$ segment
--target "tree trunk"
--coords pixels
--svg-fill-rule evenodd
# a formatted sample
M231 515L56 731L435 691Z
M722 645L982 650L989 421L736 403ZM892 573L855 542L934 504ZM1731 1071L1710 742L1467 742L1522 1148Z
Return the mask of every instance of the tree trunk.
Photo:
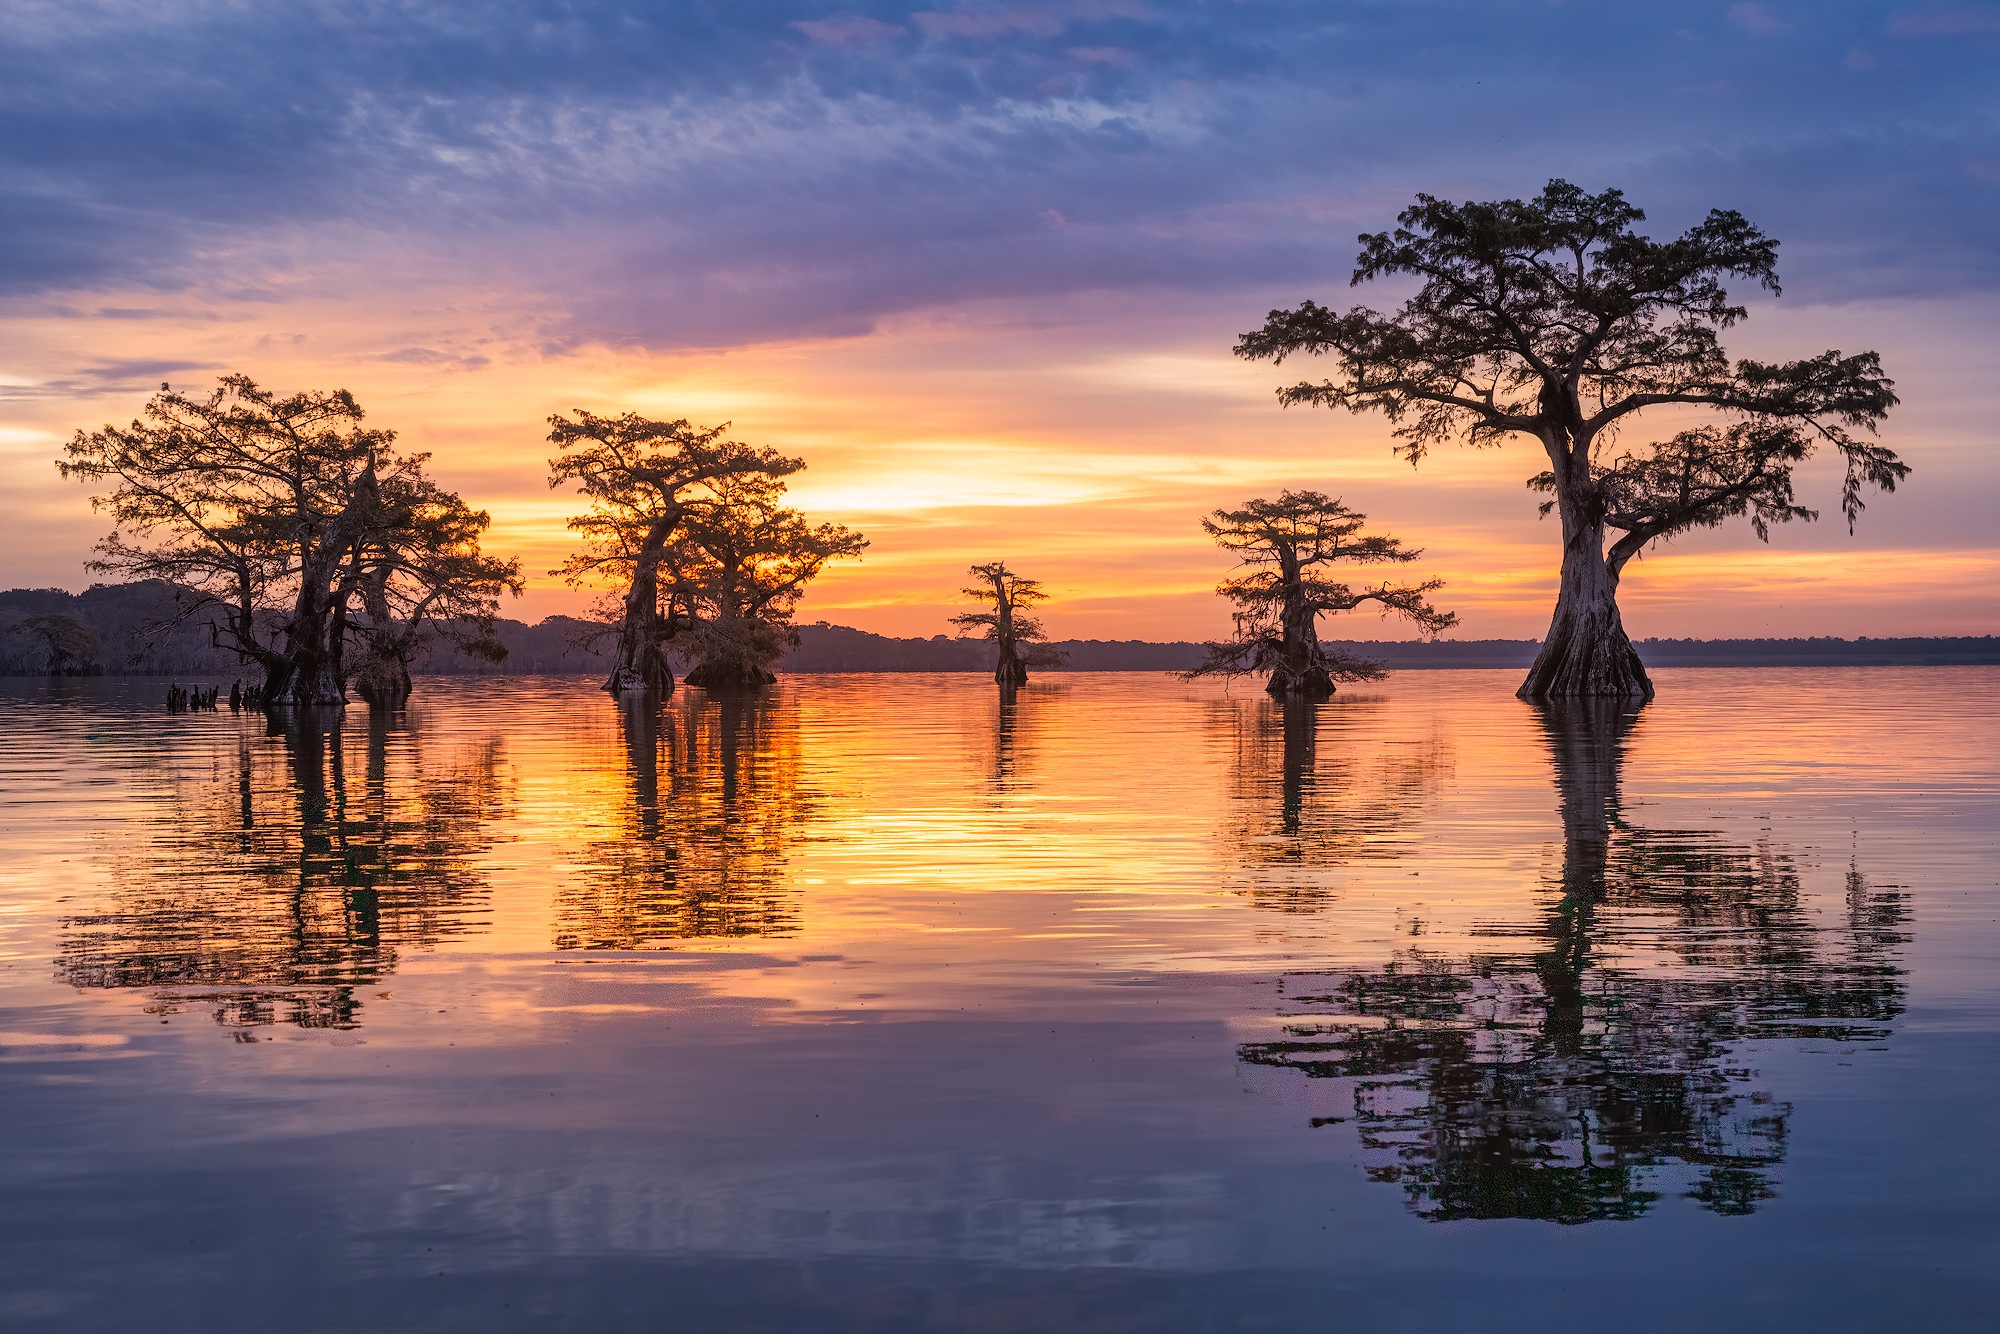
M265 696L266 705L297 706L344 705L347 700L336 617L330 609L309 606L301 608L286 631L286 651L283 666L271 672Z
M675 682L660 646L658 600L658 552L649 544L639 555L631 587L625 597L613 666L603 688L617 695L640 694L671 695Z
M1026 684L1028 677L1025 665L1018 656L1017 645L1010 639L1002 641L994 678L1003 687L1012 688Z
M1535 662L1517 694L1527 700L1612 698L1642 701L1652 699L1655 690L1624 629L1616 599L1617 579L1604 560L1604 525L1594 499L1560 496L1565 541L1560 588L1551 626Z
M403 707L412 693L412 679L406 665L390 656L371 656L356 676L355 690L371 707L394 709Z
M1316 638L1317 611L1305 599L1293 578L1281 616L1283 639L1278 663L1274 666L1266 687L1267 693L1278 699L1326 699L1336 692L1336 687Z
M994 636L998 651L994 680L1004 688L1014 688L1025 684L1028 678L1025 665L1020 659L1013 621L1014 608L1009 590L1000 576L996 574L992 578L996 601L996 620Z

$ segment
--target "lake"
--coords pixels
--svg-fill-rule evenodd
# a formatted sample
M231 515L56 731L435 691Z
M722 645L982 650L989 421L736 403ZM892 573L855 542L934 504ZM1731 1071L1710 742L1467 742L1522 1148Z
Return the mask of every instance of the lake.
M987 679L958 675L795 677L755 701L682 693L656 711L618 705L581 678L425 679L407 712L323 718L164 712L164 680L0 681L0 1325L10 1330L1027 1330L1992 1329L2000 1311L2000 668L1661 670L1651 706L1538 709L1513 698L1516 672L1409 672L1305 708L1149 673L1040 677L1007 705Z

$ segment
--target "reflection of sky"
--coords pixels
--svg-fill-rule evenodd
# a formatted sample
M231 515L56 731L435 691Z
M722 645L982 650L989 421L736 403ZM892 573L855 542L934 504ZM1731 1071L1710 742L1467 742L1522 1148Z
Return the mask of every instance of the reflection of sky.
M46 465L67 430L129 415L161 378L190 385L237 366L272 384L346 384L498 519L494 540L539 576L529 615L575 605L543 576L567 540L541 481L541 417L571 405L685 413L810 457L802 498L876 537L868 562L828 577L811 611L872 627L932 633L967 561L1002 553L1050 581L1059 633L1194 635L1223 625L1194 514L1294 480L1334 489L1431 551L1471 634L1534 634L1550 597L1550 534L1533 523L1522 457L1441 456L1417 479L1389 466L1382 423L1275 410L1270 369L1231 365L1227 345L1274 303L1340 298L1355 231L1384 225L1415 190L1465 197L1530 191L1550 174L1627 189L1665 231L1730 205L1781 237L1786 296L1735 336L1756 354L1879 346L1905 395L1892 437L1920 469L1908 493L1878 503L1853 541L1835 526L1782 533L1771 556L1740 531L1688 540L1633 571L1629 599L1640 633L1877 633L1989 629L1994 585L1991 467L1972 451L1991 408L1990 343L2000 152L1988 111L2000 13L1991 3L1622 5L1207 5L1090 0L976 4L375 6L339 1L260 8L195 1L140 9L107 3L15 5L0 51L0 301L0 471L20 514L0 553L7 582L72 583L96 524ZM1801 499L1830 509L1831 477L1816 471Z
M547 1302L769 1304L768 1329L847 1299L918 1303L831 1327L938 1328L935 1302L1006 1327L1064 1328L1110 1306L1130 1328L1178 1330L1253 1308L1278 1328L1312 1328L1333 1302L1376 1329L1423 1312L1438 1326L1635 1307L1632 1328L1670 1328L1690 1272L1718 1302L1744 1293L1826 1329L1879 1327L1921 1302L1948 1328L1991 1295L1990 1169L1992 764L1993 670L1674 671L1601 769L1560 751L1504 673L1408 673L1333 700L1302 743L1262 696L1126 673L1032 685L1007 713L979 677L791 682L735 720L690 691L637 731L585 681L431 682L393 729L351 710L342 744L292 749L247 717L158 714L131 682L24 683L0 700L0 1113L17 1148L0 1165L0 1307L11 1328L213 1328L293 1328L304 1304L334 1328L394 1324L449 1305L465 1328L548 1328ZM1634 1221L1566 1229L1511 1221L1428 1223L1406 1184L1433 1156L1424 1131L1500 1110L1548 1131L1536 1170L1574 1166L1586 1147L1557 1114L1583 1107L1598 1168L1615 1148L1596 1098L1635 1074L1727 1080L1695 1090L1733 1114L1737 1086L1786 1116L1776 1147L1717 1115L1695 1127L1770 1177L1751 1214L1719 1219L1686 1199L1696 1165L1656 1153L1634 1166L1652 1198ZM1543 1037L1544 965L1582 866L1573 845L1602 818L1618 830L1580 973L1588 995L1579 1050L1519 1068ZM274 928L300 885L321 967L359 982L340 1024L228 1003L228 966L264 987L295 945ZM117 937L120 957L174 959L176 915L240 926L241 962L200 960L191 984L70 971L68 943ZM672 877L676 892L782 898L761 934L680 932L617 879ZM1431 1052L1368 1077L1324 1068L1392 1020ZM1867 960L1851 953L1857 876L1910 903ZM1863 1028L1783 1006L1854 994L1860 985L1895 1003ZM640 950L573 948L580 905L610 937L629 908ZM1382 1005L1391 968L1434 981L1424 1012ZM1467 1072L1514 1086L1443 1103Z

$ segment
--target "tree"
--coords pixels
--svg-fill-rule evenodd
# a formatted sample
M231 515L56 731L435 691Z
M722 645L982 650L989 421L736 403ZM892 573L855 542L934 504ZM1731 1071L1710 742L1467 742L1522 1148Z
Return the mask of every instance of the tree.
M1359 307L1340 314L1308 301L1239 339L1237 355L1276 362L1299 353L1330 356L1336 376L1280 390L1280 401L1382 411L1397 426L1398 452L1415 464L1437 443L1453 439L1489 446L1516 434L1539 440L1550 466L1529 484L1552 495L1564 541L1560 588L1549 632L1520 696L1650 698L1654 690L1623 628L1615 593L1625 563L1650 542L1747 514L1761 539L1771 523L1817 517L1792 501L1792 469L1824 444L1846 462L1841 504L1852 531L1866 486L1890 492L1909 470L1892 451L1868 439L1898 400L1875 352L1829 352L1794 362L1730 361L1717 336L1748 314L1730 301L1722 280L1737 276L1778 294L1774 242L1733 211L1717 210L1675 240L1659 243L1633 230L1645 216L1614 189L1595 195L1555 179L1535 199L1456 204L1420 194L1393 231L1364 236L1352 282L1409 274L1419 287L1394 316ZM1684 430L1662 442L1615 448L1629 417L1659 405L1707 410L1731 423ZM1620 534L1607 553L1607 528Z
M571 519L568 527L584 535L586 547L557 570L575 584L607 579L617 590L617 650L605 690L670 694L675 684L665 653L665 641L679 628L662 604L661 565L696 502L714 497L717 485L730 478L783 476L803 468L803 461L723 438L728 425L700 429L684 419L656 422L629 412L609 419L577 409L574 421L552 416L549 440L564 452L550 461L552 487L575 480L592 503L589 513Z
M81 676L102 674L104 648L101 640L90 628L72 617L61 613L47 613L28 616L10 629L33 641L45 659L47 676Z
M1443 585L1441 581L1356 588L1328 577L1326 568L1339 564L1410 563L1423 554L1386 535L1360 535L1367 517L1318 492L1286 490L1276 500L1252 499L1238 510L1218 510L1201 520L1203 529L1225 549L1238 554L1245 571L1220 583L1217 591L1236 605L1232 638L1208 645L1208 658L1186 676L1268 674L1267 692L1277 697L1322 698L1335 692L1337 681L1372 680L1386 675L1378 664L1327 649L1318 639L1317 622L1321 614L1351 610L1369 601L1409 619L1429 636L1455 625L1456 615L1435 609L1425 596Z
M963 589L964 596L989 605L991 609L963 613L950 619L969 638L971 632L984 630L983 638L995 644L998 653L994 679L1005 688L1017 687L1028 682L1028 667L1058 667L1066 664L1068 655L1038 642L1046 636L1041 622L1021 609L1047 599L1039 581L1008 571L1002 560L971 566L967 573L978 582Z
M498 663L508 652L492 634L499 592L521 593L518 562L484 555L479 540L491 522L487 512L470 510L456 495L441 489L422 473L423 456L419 456L384 480L380 488L381 507L351 555L349 577L357 592L363 616L355 625L364 651L355 675L357 691L373 705L400 706L411 693L410 667L432 637L442 638L469 655Z
M716 479L710 498L691 506L665 566L672 570L667 631L677 651L695 663L687 676L689 684L712 690L755 689L775 680L772 666L799 640L792 620L805 587L833 559L859 556L869 543L863 536L835 523L810 524L801 513L781 504L786 485L774 475L747 473Z
M379 606L395 609L417 554L435 547L442 523L461 562L434 571L449 587L428 605L451 607L456 614L491 616L501 587L518 587L514 565L478 557L477 535L487 521L424 476L425 455L396 455L393 432L363 426L364 412L347 391L275 394L236 373L201 400L162 387L131 427L76 433L58 465L64 475L114 486L91 503L112 513L116 526L90 568L138 580L162 578L180 590L182 620L209 615L214 643L265 669L264 701L273 705L340 705L346 699L348 639L363 632L353 615L369 578L394 589ZM405 612L425 606L404 600Z

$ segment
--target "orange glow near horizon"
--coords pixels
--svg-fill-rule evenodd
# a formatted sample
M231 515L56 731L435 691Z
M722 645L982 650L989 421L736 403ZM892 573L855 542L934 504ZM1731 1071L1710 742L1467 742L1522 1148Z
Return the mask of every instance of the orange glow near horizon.
M277 389L345 386L410 449L432 452L439 477L494 517L488 548L521 558L530 591L506 612L527 619L581 611L593 598L548 574L567 555L576 497L546 488L546 416L573 407L733 424L733 435L805 457L791 496L811 516L850 524L872 539L865 559L832 567L811 590L801 616L897 635L945 634L968 563L1000 557L1049 586L1046 621L1056 637L1183 639L1221 634L1228 616L1212 588L1229 567L1196 526L1201 513L1295 485L1336 494L1427 554L1409 573L1448 581L1439 601L1462 615L1455 638L1538 637L1553 601L1557 536L1521 483L1536 468L1528 446L1440 450L1415 470L1394 457L1382 419L1276 407L1272 393L1295 369L1241 363L1228 353L1235 334L1291 291L1198 299L1111 295L997 303L900 317L863 336L677 352L540 348L526 317L498 318L499 300L418 291L415 296L299 297L256 309L133 297L153 318L78 318L72 310L11 321L0 348L0 477L16 501L0 545L0 579L11 585L83 587L90 543L103 532L83 493L50 466L70 430L132 417L161 378L192 389L236 368ZM1887 437L1918 469L1902 493L1873 499L1854 538L1837 515L1837 475L1823 459L1802 476L1801 500L1823 511L1820 524L1784 527L1763 547L1741 524L1657 548L1627 570L1623 602L1634 637L1990 634L2000 610L2000 549L1982 521L1936 517L1982 470L1964 367L1928 354L1934 327L1978 312L1922 306L1760 313L1740 351L1882 345L1906 400ZM1403 623L1363 614L1325 624L1329 638L1409 638Z

